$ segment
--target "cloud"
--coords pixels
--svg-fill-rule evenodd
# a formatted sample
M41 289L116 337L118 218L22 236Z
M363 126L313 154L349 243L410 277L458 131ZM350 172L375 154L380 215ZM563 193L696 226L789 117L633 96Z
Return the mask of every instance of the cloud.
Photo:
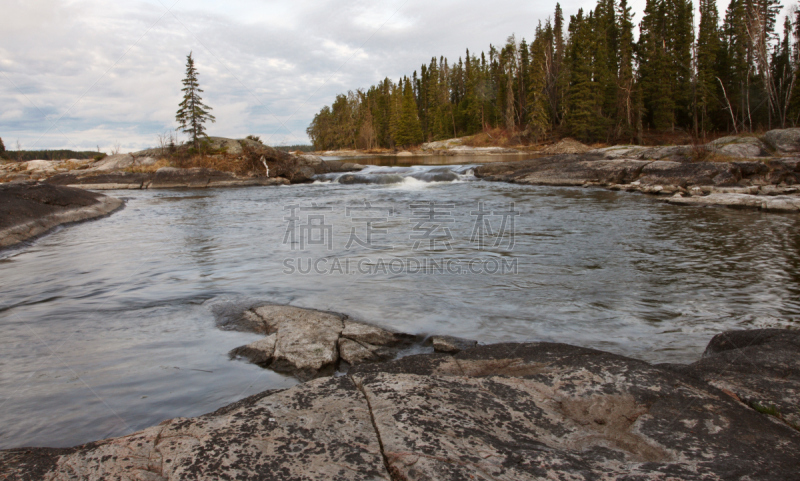
M467 48L476 53L503 42L510 34L530 38L538 21L551 16L555 5L524 1L431 1L301 0L296 1L234 0L223 2L196 0L150 0L107 2L96 0L6 0L3 9L6 20L0 34L0 135L9 146L19 139L24 148L110 149L118 141L128 151L154 145L157 134L173 129L187 54L193 51L206 103L212 107L218 123L209 125L211 135L239 137L255 133L273 144L309 142L304 130L322 106L331 103L337 94L374 84L386 77L396 80L442 54L456 60ZM581 7L592 8L595 2L566 1L561 3L567 16Z

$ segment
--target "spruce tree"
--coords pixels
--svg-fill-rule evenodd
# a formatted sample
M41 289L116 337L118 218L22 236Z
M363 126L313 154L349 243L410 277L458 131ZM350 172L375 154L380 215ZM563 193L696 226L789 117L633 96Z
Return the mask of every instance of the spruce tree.
M183 132L191 136L192 142L195 149L199 149L199 139L206 136L204 123L210 120L213 124L216 118L208 112L213 109L203 103L200 94L204 91L199 88L198 75L191 52L187 57L186 72L186 76L182 82L184 86L182 90L184 93L183 101L179 104L179 109L176 114L176 120L179 125L179 129Z
M642 105L646 112L649 124L658 130L672 130L675 124L675 93L674 74L670 60L670 51L669 46L672 42L667 38L668 28L666 2L662 0L647 0L640 28L640 35L637 52L639 68L639 81L642 91Z
M618 7L617 21L619 36L619 50L618 54L619 66L617 77L617 129L616 136L620 137L623 133L631 134L634 124L634 85L633 52L634 51L632 14L626 0L621 0Z
M5 150L6 150L2 140L2 138L0 138L0 157L3 157L5 154Z
M550 40L547 33L540 23L537 27L535 37L530 47L530 62L528 67L527 118L528 129L537 142L546 132L550 126L549 105L547 87L548 63L548 51Z
M395 139L396 144L403 147L418 144L422 141L422 132L419 120L417 108L411 83L407 77L403 83L402 104Z
M721 104L718 95L719 90L717 54L720 48L720 35L718 23L719 19L715 0L700 0L700 20L698 32L696 52L697 60L697 102L699 110L699 127L703 134L714 125L711 120L717 116L713 115Z
M583 141L592 141L597 139L603 129L603 123L598 113L599 108L598 103L604 97L597 95L596 86L593 81L593 66L594 60L591 54L593 50L593 31L594 17L591 11L585 18L581 8L576 16L571 16L569 26L570 38L567 61L570 76L568 109L564 121L571 135Z

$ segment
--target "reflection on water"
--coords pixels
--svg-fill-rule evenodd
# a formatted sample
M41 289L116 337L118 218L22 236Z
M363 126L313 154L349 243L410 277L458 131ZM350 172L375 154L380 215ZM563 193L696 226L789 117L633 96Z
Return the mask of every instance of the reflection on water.
M800 216L711 208L674 207L647 196L594 189L534 187L476 181L466 168L455 168L455 181L425 181L425 167L368 175L396 175L405 180L393 183L343 183L332 180L301 186L197 191L124 191L128 207L110 217L60 230L29 245L0 253L0 447L31 445L65 446L130 432L173 417L199 415L263 390L293 386L292 379L226 357L229 350L259 337L215 329L214 307L269 301L337 311L404 332L459 335L487 343L503 341L557 341L602 349L655 362L689 362L698 358L712 335L727 329L800 326ZM518 274L338 272L327 269L325 274L284 274L286 259L346 261L419 258L461 261L503 259L518 261ZM512 201L517 212L513 249L506 240L496 247L490 235L481 250L475 241L476 211L504 212ZM323 213L331 236L330 246L285 243L293 205L303 225L309 215ZM428 201L437 203L440 223L450 231L449 250L439 241L432 253L424 241L415 251L415 237L430 227L419 214ZM394 249L378 251L350 241L353 234L364 241L369 217L386 219L375 223L374 242ZM502 216L487 216L488 224L497 235ZM387 212L352 209L368 205Z

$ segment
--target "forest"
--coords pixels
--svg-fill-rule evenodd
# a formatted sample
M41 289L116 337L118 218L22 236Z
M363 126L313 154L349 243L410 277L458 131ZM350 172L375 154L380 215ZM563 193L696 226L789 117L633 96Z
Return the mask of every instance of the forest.
M388 78L366 90L360 89L338 95L332 105L323 107L306 130L316 150L400 148L499 129L527 142L537 143L568 135L585 142L621 142L642 143L645 132L680 132L698 139L723 133L739 134L800 125L800 86L795 86L800 67L800 14L796 5L789 10L782 25L777 25L783 8L777 0L731 0L722 17L714 0L700 0L698 22L690 0L648 0L640 22L638 40L634 35L634 15L626 0L599 0L594 10L570 15L567 25L559 3L552 17L536 25L531 42L511 36L502 47L492 45L478 56L468 51L456 61L434 57L417 71L394 82Z

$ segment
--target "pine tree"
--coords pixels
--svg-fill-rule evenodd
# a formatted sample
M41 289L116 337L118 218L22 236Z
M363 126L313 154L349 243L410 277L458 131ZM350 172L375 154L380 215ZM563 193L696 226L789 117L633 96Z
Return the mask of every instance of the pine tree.
M0 138L0 157L4 156L6 150L2 140L2 138Z
M191 51L187 57L186 72L186 77L182 82L184 86L182 90L184 94L183 100L179 105L176 117L180 129L185 133L190 135L195 149L199 149L199 139L206 136L204 123L209 120L214 123L216 118L208 112L213 109L203 103L199 94L203 92L199 87L197 77L198 73L194 66L194 62Z

